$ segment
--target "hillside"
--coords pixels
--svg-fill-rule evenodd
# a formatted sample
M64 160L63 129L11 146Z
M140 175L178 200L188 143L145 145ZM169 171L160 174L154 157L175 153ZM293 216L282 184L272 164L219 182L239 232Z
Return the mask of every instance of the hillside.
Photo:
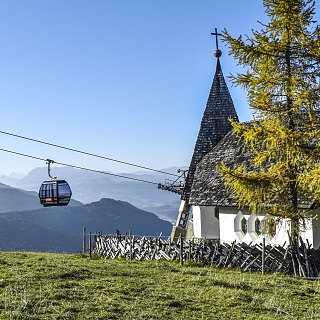
M204 267L189 263L181 268L177 262L157 261L134 261L103 259L90 259L81 255L65 255L37 253L0 253L0 261L2 268L0 284L0 313L3 319L116 319L120 320L131 319L169 320L173 319L196 320L232 319L237 320L249 319L280 320L290 319L309 320L319 319L320 309L319 295L320 290L318 281L310 281L277 274L263 276L259 273L244 272L222 268Z
M55 207L15 212L0 213L1 224L0 245L0 250L17 250L40 251L69 252L77 252L81 250L82 246L82 230L85 225L88 231L97 232L101 231L105 234L113 234L118 230L123 234L130 231L135 235L148 236L157 236L162 232L166 237L170 234L172 226L169 222L159 219L155 214L141 210L126 202L109 199L101 199L100 201L76 207L69 206L65 207Z
M68 252L73 253L81 250L81 244L79 244L79 238L68 234L53 230L49 228L39 226L38 224L14 218L9 220L0 217L0 251L25 251L58 252Z

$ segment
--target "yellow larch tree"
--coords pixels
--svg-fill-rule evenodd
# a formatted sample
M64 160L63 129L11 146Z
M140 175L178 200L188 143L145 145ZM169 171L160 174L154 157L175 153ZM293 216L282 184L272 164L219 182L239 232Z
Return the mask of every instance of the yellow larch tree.
M253 112L255 121L243 124L232 121L234 131L251 155L250 166L240 165L235 168L231 168L222 163L218 168L228 189L235 194L235 198L240 207L247 206L254 212L261 212L267 215L266 230L274 225L274 220L291 219L291 236L296 238L306 217L320 202L320 87L319 83L320 75L320 29L314 20L315 4L312 0L264 0L263 3L268 20L266 24L261 23L261 31L252 31L252 36L233 38L225 29L223 39L230 45L230 52L242 67L244 71L230 76L233 84L241 86L246 92L249 105Z

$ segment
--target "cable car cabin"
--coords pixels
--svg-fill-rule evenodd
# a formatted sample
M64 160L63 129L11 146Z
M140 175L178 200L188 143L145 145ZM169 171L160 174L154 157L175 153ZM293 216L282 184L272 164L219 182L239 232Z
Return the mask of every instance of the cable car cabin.
M41 186L39 192L40 203L45 207L54 206L64 206L68 205L69 201L70 201L72 193L70 187L66 181L64 180L52 180L50 181L44 181Z

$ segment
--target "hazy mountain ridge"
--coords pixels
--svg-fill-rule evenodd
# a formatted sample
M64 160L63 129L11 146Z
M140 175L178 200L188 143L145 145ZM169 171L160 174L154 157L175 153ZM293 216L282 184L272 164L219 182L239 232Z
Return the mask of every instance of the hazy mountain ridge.
M51 173L61 179L67 180L72 190L72 198L84 203L89 203L100 200L102 198L110 198L118 200L126 201L141 209L149 210L155 213L159 216L172 221L176 219L180 201L179 195L167 191L159 190L156 184L160 182L164 182L165 179L174 179L175 177L151 171L140 171L132 173L119 173L122 175L155 183L155 184L150 184L108 175L66 167L53 167ZM47 167L39 167L29 172L26 176L21 179L17 179L4 176L0 176L0 181L14 187L26 190L37 192L42 182L47 179ZM177 171L177 167L168 168L159 170L178 175ZM162 206L172 205L171 211Z
M132 231L135 235L146 236L158 236L161 232L165 237L170 234L172 226L170 222L159 219L160 217L173 222L176 218L180 200L178 195L158 189L156 184L148 184L111 176L65 167L55 168L52 173L62 179L66 179L72 188L73 195L70 204L66 207L43 208L39 203L38 192L40 186L47 176L47 168L35 168L26 176L20 179L3 176L0 177L1 182L10 181L11 186L0 182L0 250L17 250L63 252L77 252L82 250L82 230L85 225L88 231L114 234L118 230L123 234ZM163 174L146 174L146 172L140 172L122 175L157 183L163 180ZM74 199L79 199L88 204L84 205ZM176 173L176 168L171 170Z

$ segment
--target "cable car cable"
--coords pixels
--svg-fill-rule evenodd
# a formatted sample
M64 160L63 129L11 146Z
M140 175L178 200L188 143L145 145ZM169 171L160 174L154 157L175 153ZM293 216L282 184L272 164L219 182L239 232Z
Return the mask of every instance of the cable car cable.
M0 133L18 138L27 140L51 146L58 148L64 149L70 151L80 153L86 155L103 159L135 167L164 174L179 177L179 175L174 174L159 170L154 169L147 167L142 166L119 160L114 159L99 155L79 150L47 142L15 134L3 131L0 131Z
M149 184L158 185L158 183L153 182L141 179L130 177L125 176L112 173L109 173L104 171L96 170L79 166L68 164L63 163L55 161L54 162L54 163L65 166L83 170L99 173L103 174L108 175L114 176L122 178L136 181L141 182L147 183ZM34 156L21 153L5 149L0 148L0 151L2 151L13 154L31 158L34 159L43 161L47 161L49 159L46 159Z

